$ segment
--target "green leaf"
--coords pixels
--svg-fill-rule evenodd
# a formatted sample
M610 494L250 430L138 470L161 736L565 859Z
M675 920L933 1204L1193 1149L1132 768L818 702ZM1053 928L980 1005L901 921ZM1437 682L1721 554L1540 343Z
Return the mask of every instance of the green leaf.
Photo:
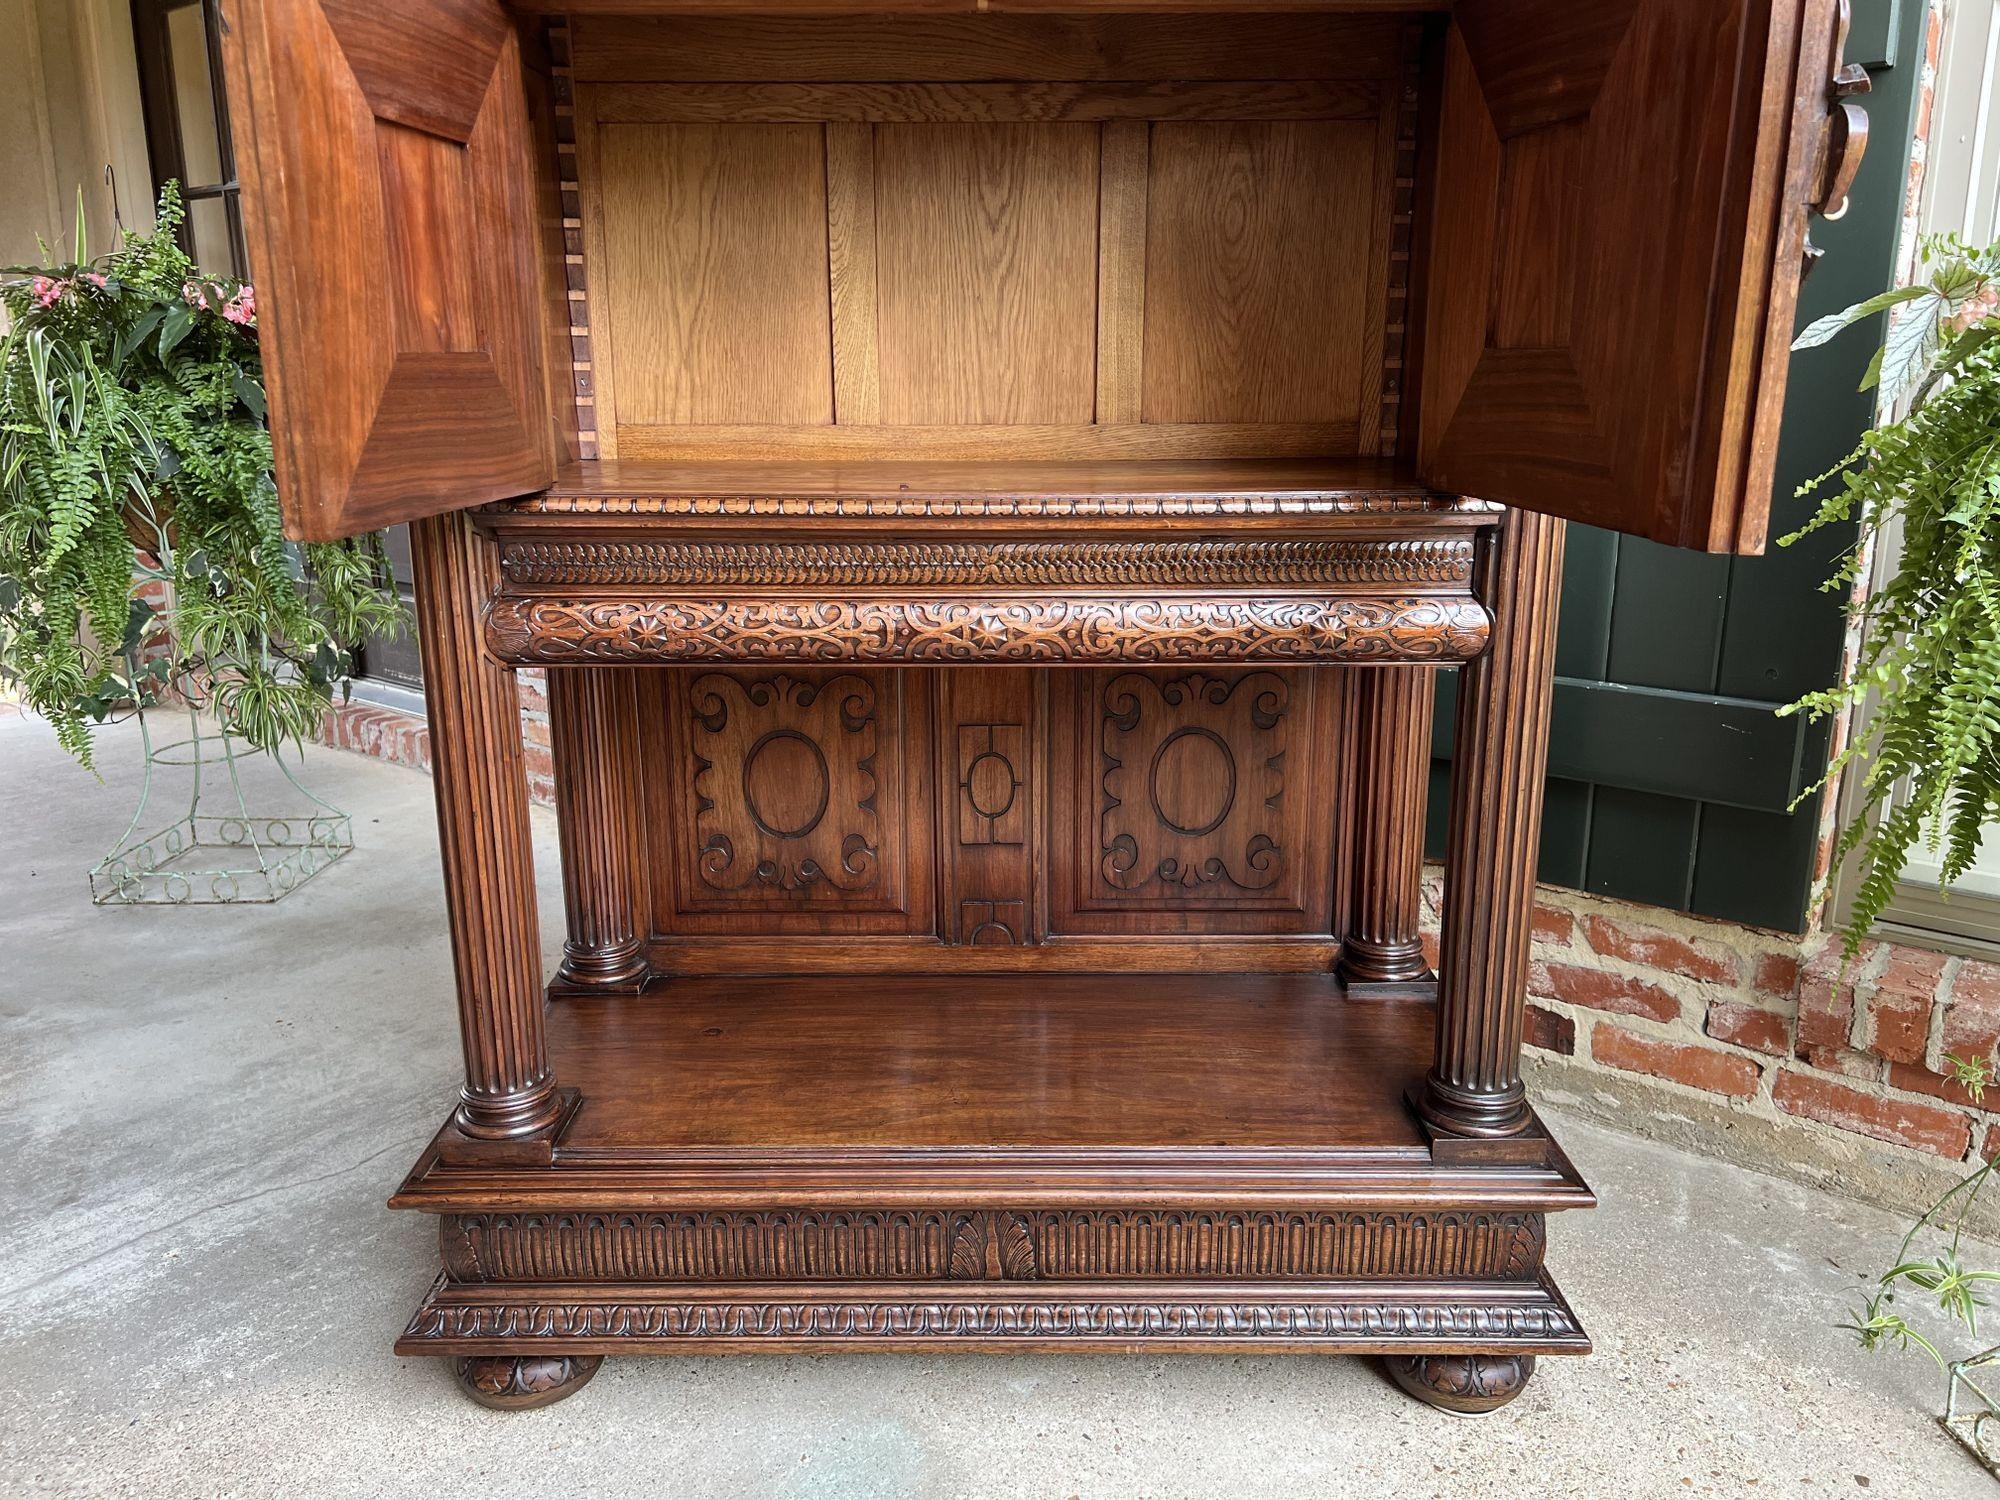
M167 313L159 335L158 348L159 357L164 361L185 338L192 329L196 321L196 311L183 304L176 304Z
M1798 335L1792 346L1794 351L1820 347L1849 327L1891 307L1929 295L1928 289L1920 285L1894 289L1853 305L1841 311L1816 320Z
M114 363L122 366L134 350L140 347L158 330L168 311L165 306L155 306L144 313L119 334L114 346Z
M1942 325L1948 305L1944 298L1932 292L1927 291L1908 306L1903 314L1892 321L1875 375L1889 402L1898 402L1915 389L1942 343Z
M247 377L239 371L232 375L232 388L238 400L260 420L267 418L266 397L261 384Z

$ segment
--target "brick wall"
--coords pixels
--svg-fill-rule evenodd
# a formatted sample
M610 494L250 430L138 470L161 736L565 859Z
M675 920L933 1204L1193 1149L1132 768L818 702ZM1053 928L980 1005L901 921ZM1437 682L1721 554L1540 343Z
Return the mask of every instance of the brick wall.
M427 772L431 769L428 726L424 716L364 702L352 701L334 706L325 717L320 736L322 743ZM538 668L517 673L521 704L523 751L531 797L544 805L552 804L554 791L545 674Z
M1948 1053L2000 1062L2000 964L1887 943L1872 943L1843 971L1836 937L1769 932L1545 887L1538 892L1526 1028L1530 1070L1538 1099L1630 1129L1899 1207L1924 1206L1971 1164L2000 1150L2000 1087L1980 1107L1949 1076ZM1434 961L1441 873L1433 867L1426 880L1427 940Z

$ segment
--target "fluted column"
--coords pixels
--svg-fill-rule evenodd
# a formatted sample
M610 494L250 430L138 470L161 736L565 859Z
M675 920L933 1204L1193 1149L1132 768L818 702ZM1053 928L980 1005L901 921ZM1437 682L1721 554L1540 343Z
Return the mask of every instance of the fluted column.
M1447 1134L1489 1137L1517 1134L1530 1120L1519 1068L1552 689L1554 651L1565 523L1530 512L1513 511L1485 544L1481 586L1494 618L1488 653L1461 668L1443 909L1436 1056L1417 1105L1425 1121Z
M1356 706L1356 784L1362 788L1355 823L1349 929L1343 938L1339 972L1351 989L1412 984L1429 978L1420 935L1424 824L1430 763L1433 711L1433 668L1387 667L1361 671Z
M646 978L647 966L637 928L637 825L635 780L637 697L633 671L597 668L550 668L548 674L548 698L567 924L559 981L575 987L633 990Z
M482 1140L509 1140L547 1129L560 1107L545 1047L538 926L518 697L513 673L482 652L479 619L498 573L493 547L462 512L418 520L411 525L414 581L447 906L466 1073L456 1121L463 1134Z

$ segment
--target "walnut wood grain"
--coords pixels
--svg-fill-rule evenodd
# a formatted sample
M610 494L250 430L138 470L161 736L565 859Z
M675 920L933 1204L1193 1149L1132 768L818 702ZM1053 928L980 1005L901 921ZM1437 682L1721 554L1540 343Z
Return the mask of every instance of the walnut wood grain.
M528 89L513 20L500 0L416 0L392 7L333 0L272 0L240 8L221 35L233 111L238 121L245 229L258 290L278 489L291 535L321 540L535 489L550 481L555 457L547 374L542 227Z
M1418 1110L1427 1122L1446 1135L1497 1137L1519 1134L1532 1119L1519 1071L1536 869L1542 810L1565 522L1530 512L1515 512L1487 541L1485 592L1493 612L1493 632L1487 653L1461 669L1447 851L1435 1059L1420 1097Z
M633 674L605 669L561 668L548 673L549 720L562 862L567 929L558 982L593 989L635 988L650 973L638 927L640 870L637 776L644 753Z
M1410 984L1430 978L1421 943L1421 887L1433 711L1432 673L1422 668L1388 668L1359 675L1355 717L1355 775L1364 792L1356 799L1352 896L1339 971L1352 992L1376 986Z
M1420 469L1433 483L1675 545L1744 552L1762 551L1809 202L1827 145L1829 58L1837 0L1623 0L1581 8L1565 0L1459 0L1445 44L1434 192ZM1673 233L1659 233L1663 184L1672 183Z
M1422 1073L1427 1051L1428 1007L1339 1005L1337 985L1325 976L1133 977L1120 975L938 978L866 976L682 980L642 998L579 997L552 1008L548 1026L555 1065L588 1099L562 1141L565 1159L636 1157L696 1148L820 1149L1205 1147L1399 1150L1424 1155L1423 1135L1399 1097Z
M412 562L446 896L466 1077L455 1119L459 1131L475 1140L500 1141L535 1135L556 1123L561 1105L545 1047L538 927L518 695L513 674L482 653L477 622L482 600L498 574L493 546L462 513L423 518L411 526Z

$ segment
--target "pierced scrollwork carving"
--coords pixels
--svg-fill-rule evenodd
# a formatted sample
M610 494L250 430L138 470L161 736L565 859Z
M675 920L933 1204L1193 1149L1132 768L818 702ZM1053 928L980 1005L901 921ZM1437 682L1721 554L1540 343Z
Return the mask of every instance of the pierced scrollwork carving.
M1477 657L1487 641L1488 615L1469 595L1398 598L1081 598L899 597L801 600L760 598L583 600L502 595L493 599L486 622L487 644L500 660L520 664L799 662L822 663L1091 663L1459 661Z

